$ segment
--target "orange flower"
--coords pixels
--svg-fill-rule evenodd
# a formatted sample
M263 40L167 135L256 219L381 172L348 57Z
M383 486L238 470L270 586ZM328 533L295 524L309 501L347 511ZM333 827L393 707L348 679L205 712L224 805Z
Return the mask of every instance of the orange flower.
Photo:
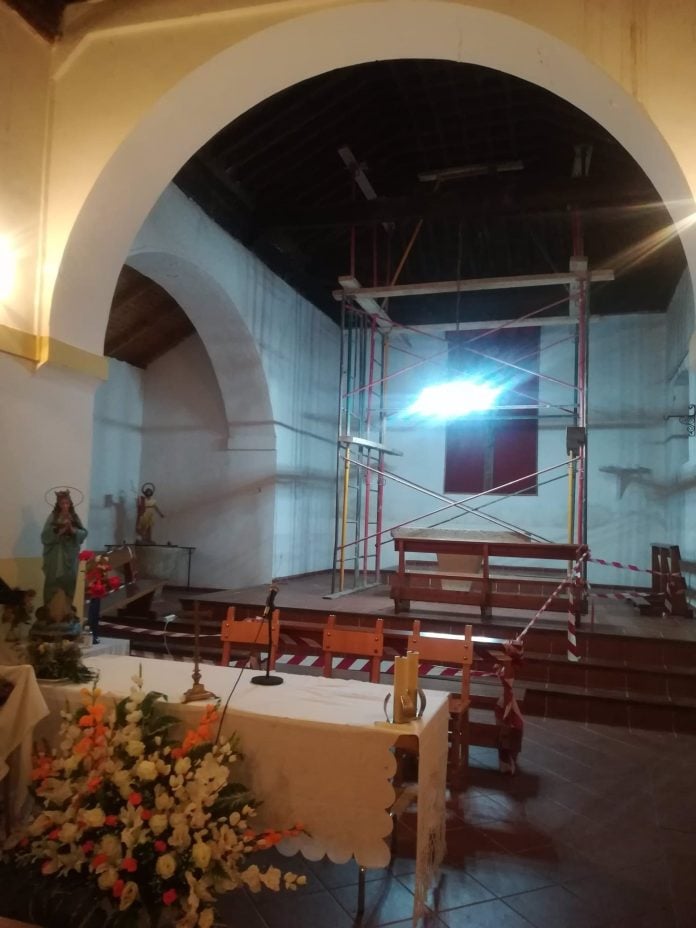
M134 873L138 869L138 865L136 860L132 857L125 857L122 862L122 869L130 873Z
M108 858L106 854L102 853L94 856L90 864L91 868L95 869L106 862Z
M112 814L105 816L104 824L108 826L112 827L117 825L119 821L117 815Z
M112 889L112 893L114 897L118 899L122 894L125 884L125 882L121 879L117 879L113 885Z
M132 792L128 798L128 803L136 807L141 804L142 800L142 795L138 792Z
M177 893L175 889L171 888L162 894L162 899L165 905L168 906L172 904L177 898Z
M89 736L84 736L79 742L75 744L74 749L75 753L79 755L85 755L89 752L92 745L92 740Z
M53 771L52 757L40 753L35 759L36 765L31 774L32 781L43 780L50 776Z
M93 776L87 783L87 790L90 792L96 792L99 788L102 782L102 776Z

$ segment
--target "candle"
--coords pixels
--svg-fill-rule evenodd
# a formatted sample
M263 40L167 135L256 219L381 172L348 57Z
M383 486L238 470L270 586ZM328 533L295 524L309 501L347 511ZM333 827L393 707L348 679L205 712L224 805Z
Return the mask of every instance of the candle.
M394 722L398 724L405 721L403 710L403 698L407 693L408 677L407 679L408 669L407 658L396 656L394 664Z
M419 654L415 651L409 651L407 654L407 688L409 696L415 705L417 697L418 684Z

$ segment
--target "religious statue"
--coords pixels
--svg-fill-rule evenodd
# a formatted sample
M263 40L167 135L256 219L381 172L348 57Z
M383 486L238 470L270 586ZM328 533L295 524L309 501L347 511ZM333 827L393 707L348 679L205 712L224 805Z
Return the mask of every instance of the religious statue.
M147 544L153 544L152 532L156 513L162 518L165 517L159 508L154 498L155 486L151 483L145 483L141 488L141 494L138 498L136 533L141 542Z
M58 622L69 620L74 612L73 601L77 581L80 546L88 534L75 510L69 489L58 489L55 494L55 505L44 526L41 537L43 548L43 570L45 579L43 597L44 611L53 621Z

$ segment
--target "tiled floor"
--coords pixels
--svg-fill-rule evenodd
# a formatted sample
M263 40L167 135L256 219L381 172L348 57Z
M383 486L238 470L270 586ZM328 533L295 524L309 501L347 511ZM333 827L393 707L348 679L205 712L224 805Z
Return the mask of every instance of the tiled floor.
M520 773L512 779L498 775L494 751L472 748L470 788L448 803L447 856L439 884L430 900L431 912L421 928L688 928L696 924L696 739L690 736L583 725L567 721L527 719ZM226 895L219 910L228 928L348 928L355 923L357 869L353 864L337 865L281 858L282 867L307 874L308 883L296 893L253 895L241 891ZM399 826L399 849L390 871L368 872L367 905L361 924L368 928L386 925L403 928L411 925L413 870L414 816L407 816Z

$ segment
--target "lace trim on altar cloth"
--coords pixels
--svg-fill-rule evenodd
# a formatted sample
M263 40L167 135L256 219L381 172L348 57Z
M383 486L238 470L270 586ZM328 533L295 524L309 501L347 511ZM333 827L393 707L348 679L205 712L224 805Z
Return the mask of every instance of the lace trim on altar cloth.
M439 708L429 725L425 727L419 739L419 765L417 811L417 847L413 921L414 928L418 925L425 912L429 891L436 885L440 867L444 859L446 847L445 831L446 809L446 780L448 745L449 708L446 701Z

